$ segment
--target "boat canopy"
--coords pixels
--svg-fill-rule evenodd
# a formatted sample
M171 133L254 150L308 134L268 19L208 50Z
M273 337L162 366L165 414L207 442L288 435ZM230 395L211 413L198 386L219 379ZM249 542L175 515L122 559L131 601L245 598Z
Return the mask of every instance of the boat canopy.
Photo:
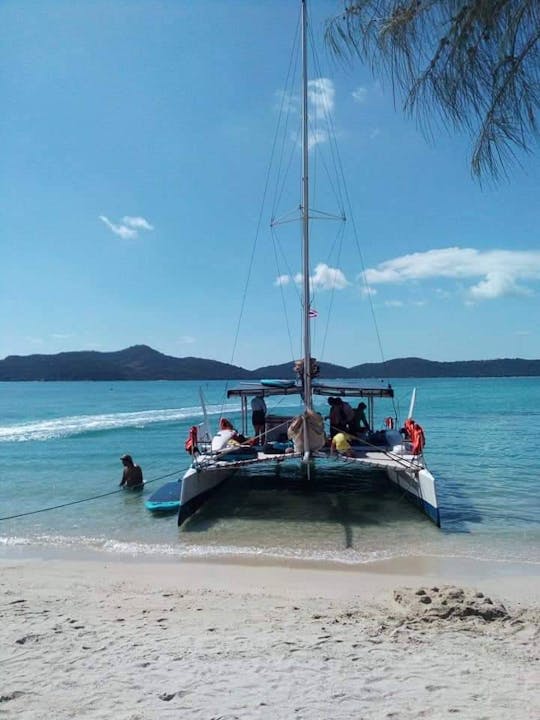
M341 397L362 397L366 398L385 397L394 397L394 391L391 385L384 387L364 387L359 385L349 384L338 384L320 383L314 382L311 387L313 395ZM227 390L227 397L240 397L244 398L254 396L265 396L302 395L302 386L300 383L290 384L285 384L282 386L273 386L255 382L252 382Z

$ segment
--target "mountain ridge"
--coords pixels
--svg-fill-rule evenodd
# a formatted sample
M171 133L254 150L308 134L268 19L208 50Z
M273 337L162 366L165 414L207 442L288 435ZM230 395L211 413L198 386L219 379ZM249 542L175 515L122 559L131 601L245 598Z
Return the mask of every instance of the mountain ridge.
M252 370L211 359L191 357L178 358L164 354L146 345L135 345L122 350L109 352L91 351L71 351L54 354L10 355L0 361L0 381L152 380L253 380L265 378L294 378L293 362L263 366ZM524 377L540 376L540 360L528 360L520 358L503 358L488 360L450 361L433 361L415 357L391 359L383 363L363 363L348 368L342 365L320 362L321 376L328 379L344 378L505 377L511 376Z

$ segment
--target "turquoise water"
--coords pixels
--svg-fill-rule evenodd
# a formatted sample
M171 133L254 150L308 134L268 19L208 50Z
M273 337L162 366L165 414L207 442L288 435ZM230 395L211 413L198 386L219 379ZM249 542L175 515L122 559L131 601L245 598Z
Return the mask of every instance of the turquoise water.
M540 562L540 445L537 432L540 419L540 378L504 378L500 379L438 379L397 381L394 386L402 417L406 414L412 387L417 387L416 419L425 427L427 438L426 459L437 481L443 527L439 530L385 481L385 475L321 469L308 487L293 469L282 468L279 475L261 470L251 475L239 474L222 486L196 516L178 530L175 516L156 517L144 508L144 501L157 487L181 475L189 463L183 447L189 426L202 421L198 389L202 388L214 423L222 413L237 421L239 405L224 399L225 382L153 382L0 383L0 518L116 491L121 475L120 455L129 452L142 467L147 485L142 493L115 492L107 497L0 522L0 547L26 546L83 547L115 553L188 557L206 555L264 555L270 557L330 560L353 563L393 557L422 554ZM388 401L379 402L376 423L379 427L392 410ZM284 399L274 407L278 413L292 401Z

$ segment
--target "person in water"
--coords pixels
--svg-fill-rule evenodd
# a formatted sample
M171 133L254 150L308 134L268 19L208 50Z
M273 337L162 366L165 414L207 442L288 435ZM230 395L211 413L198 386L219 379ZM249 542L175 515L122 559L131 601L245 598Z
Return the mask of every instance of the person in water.
M129 489L138 488L142 487L144 483L142 469L134 463L132 457L127 454L120 458L124 467L123 472L122 479L119 485L121 487L125 487Z

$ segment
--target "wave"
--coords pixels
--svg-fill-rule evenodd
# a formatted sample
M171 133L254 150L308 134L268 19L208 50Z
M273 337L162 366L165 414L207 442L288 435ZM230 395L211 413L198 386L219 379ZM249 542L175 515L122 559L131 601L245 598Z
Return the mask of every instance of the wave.
M16 442L43 441L65 438L82 434L135 427L142 427L153 424L175 422L189 420L195 422L202 420L202 411L200 407L187 407L187 408L151 410L134 412L68 416L44 420L35 420L14 425L0 426L0 442ZM207 414L213 416L238 411L239 407L235 405L221 406L207 407Z
M443 561L464 561L496 563L500 566L508 566L510 573L514 564L529 568L534 575L540 572L540 564L536 556L532 556L518 544L486 553L486 547L470 548L445 547L436 552L428 546L381 548L375 551L362 549L330 550L306 548L221 545L210 545L204 544L179 546L167 543L124 541L97 536L38 535L30 537L0 535L0 550L40 548L52 552L70 549L80 552L104 553L118 557L172 559L201 560L266 561L280 563L309 563L333 565L337 567L351 567L384 561L419 557Z

